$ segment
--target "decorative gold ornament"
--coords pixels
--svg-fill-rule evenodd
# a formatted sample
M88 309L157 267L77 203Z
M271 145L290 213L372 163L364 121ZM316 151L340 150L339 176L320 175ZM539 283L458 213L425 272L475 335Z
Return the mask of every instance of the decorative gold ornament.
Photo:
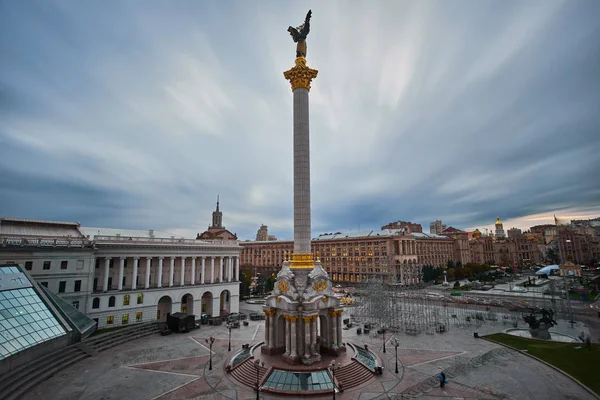
M298 316L288 315L284 315L284 319L289 321L293 323L294 323L298 320Z
M306 58L301 56L296 58L295 66L289 70L284 72L285 79L289 80L293 91L299 88L302 88L310 91L311 85L311 81L316 78L318 74L318 70L312 69L306 65Z
M276 301L279 303L281 301L281 297L279 296L277 296Z
M316 262L320 262L321 261L320 258L320 252L317 251L316 254Z
M280 281L279 280L277 287L280 292L284 292L284 293L288 291L289 289L289 283L286 281L282 281L284 280Z
M265 315L268 316L275 316L277 311L275 310L264 310Z
M314 262L312 254L293 254L292 258L290 262L290 269L314 269Z
M313 290L317 291L315 292L320 292L326 289L327 287L327 285L325 281L318 281L313 284Z
M323 303L326 303L327 301L327 296L323 296L322 299Z

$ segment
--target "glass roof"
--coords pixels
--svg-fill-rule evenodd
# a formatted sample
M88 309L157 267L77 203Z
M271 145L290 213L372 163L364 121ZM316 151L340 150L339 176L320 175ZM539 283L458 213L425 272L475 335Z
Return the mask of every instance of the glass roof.
M265 381L261 388L267 389L291 391L309 391L330 390L334 390L334 385L329 374L326 370L311 372L296 372L274 369Z
M93 333L96 329L96 322L73 306L43 286L38 287L45 292L45 293L59 310L60 310L67 319L71 326L77 330L82 335L83 339Z
M364 349L357 346L356 345L357 355L356 359L361 363L366 366L369 370L374 371L374 370L376 366L376 361L374 357L370 352L370 351Z
M26 275L21 272L18 267L4 266L0 268L0 361L16 353L38 344L66 334L64 329L35 291Z

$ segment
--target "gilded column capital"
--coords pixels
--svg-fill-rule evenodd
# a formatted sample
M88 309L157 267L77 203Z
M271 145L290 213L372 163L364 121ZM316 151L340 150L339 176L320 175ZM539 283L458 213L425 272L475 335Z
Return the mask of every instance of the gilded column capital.
M285 79L289 80L293 91L299 88L302 88L310 91L311 85L311 81L316 78L318 74L318 70L313 69L307 66L305 57L300 56L296 58L295 66L289 70L284 72Z
M290 269L313 269L315 264L313 259L312 254L293 254L292 258L290 262Z
M293 323L294 323L298 320L298 316L290 315L284 315L284 319L289 321Z
M275 316L277 311L275 310L264 310L265 315L268 316Z

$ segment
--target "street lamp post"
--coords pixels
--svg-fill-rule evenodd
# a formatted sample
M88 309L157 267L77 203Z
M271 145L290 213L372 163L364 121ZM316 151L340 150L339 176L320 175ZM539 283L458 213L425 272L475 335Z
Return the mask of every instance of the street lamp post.
M558 230L558 247L560 259L561 263L563 267L562 269L563 275L563 281L566 294L567 302L569 310L569 317L572 330L574 326L573 313L570 298L569 289L567 283L566 274L567 276L566 269L564 266L565 262L562 253L560 243L561 243L560 232ZM572 242L568 239L564 242L569 243ZM559 266L559 271L561 270L561 266Z
M381 332L382 330L383 344L383 353L386 353L386 346L385 333L386 331L384 327L382 325Z
M395 337L391 342L395 349L395 362L396 360L395 367L395 373L397 374L399 373L398 360L398 352L399 342Z
M209 339L205 339L206 343L209 344L209 370L212 370L212 346L215 340L215 338L211 336Z
M229 351L231 351L231 336L232 324L230 323L228 323L227 326L229 333L228 350Z
M333 400L337 399L336 398L337 387L335 381L335 371L340 368L340 363L336 364L335 361L332 361L328 367L329 370L331 371L333 384Z
M257 359L258 360L255 360L253 364L255 368L256 372L256 400L260 400L259 395L259 378L260 368L263 367L264 367L264 363Z

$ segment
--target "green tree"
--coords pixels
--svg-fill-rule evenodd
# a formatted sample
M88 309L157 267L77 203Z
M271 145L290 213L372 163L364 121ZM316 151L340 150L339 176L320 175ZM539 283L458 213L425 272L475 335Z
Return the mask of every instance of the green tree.
M436 268L430 265L426 265L422 267L423 282L429 282L434 281L442 276L442 269L440 268Z
M447 262L447 266L448 270L450 268L454 268L454 262L452 260L448 260Z

